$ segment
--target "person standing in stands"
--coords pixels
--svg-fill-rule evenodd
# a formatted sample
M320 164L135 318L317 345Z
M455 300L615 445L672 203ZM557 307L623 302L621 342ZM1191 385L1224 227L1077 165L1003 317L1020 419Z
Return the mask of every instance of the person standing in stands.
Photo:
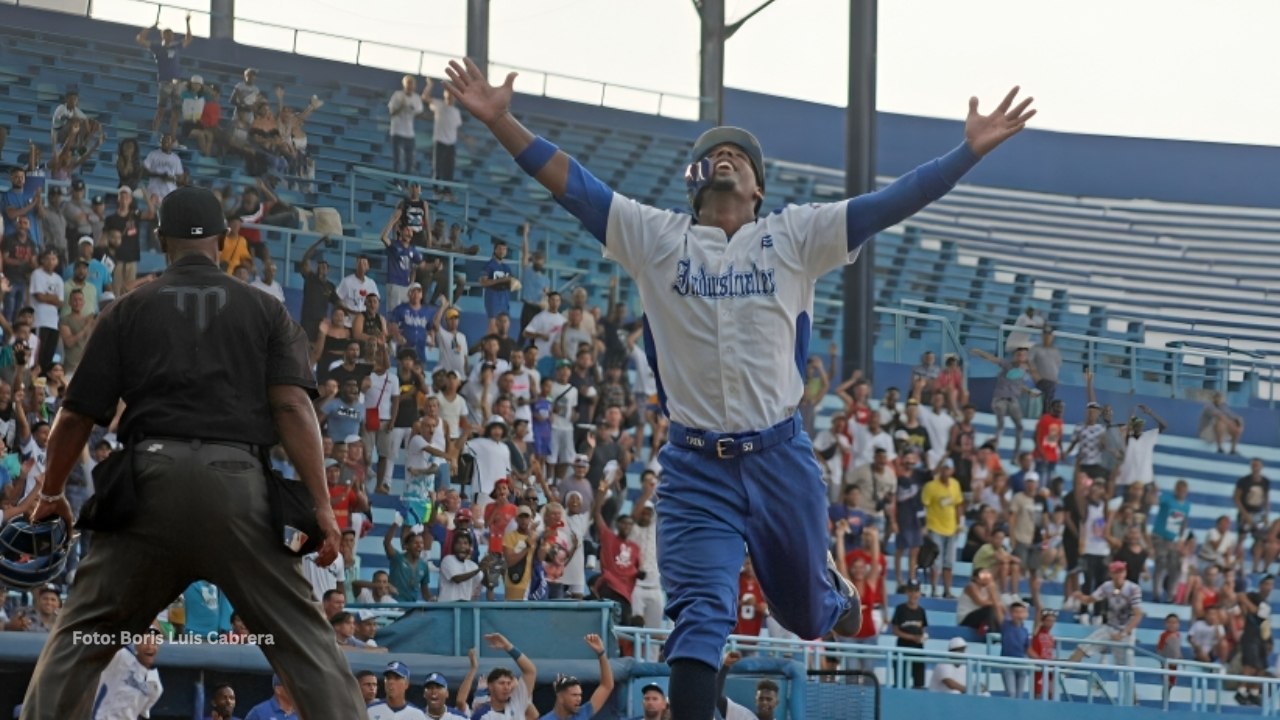
M103 220L103 230L119 232L120 243L116 250L116 267L114 273L113 291L118 298L130 287L137 277L137 265L141 258L143 229L145 221L149 223L156 219L155 208L148 206L144 212L134 205L133 189L123 185L117 192L117 203L114 212Z
M493 255L485 265L478 281L483 290L485 309L488 320L487 334L492 335L497 332L497 319L500 314L509 314L509 309L511 293L521 287L510 266L505 261L508 250L506 242L500 239L493 239Z
M931 585L933 597L938 597L937 583L940 570L943 584L943 597L949 599L953 597L951 589L953 567L956 560L958 541L963 519L965 502L958 482L952 478L955 463L946 458L938 467L937 476L925 484L921 492L921 502L925 510L925 527L931 539L938 549L938 557L931 570Z
M1136 408L1157 423L1156 429L1145 430L1145 421L1135 415L1130 417L1123 459L1117 474L1115 492L1117 496L1123 496L1127 487L1134 483L1145 485L1155 482L1154 461L1154 453L1159 437L1167 428L1167 424L1146 405L1140 403Z
M1263 462L1261 458L1254 458L1250 465L1250 473L1236 480L1233 500L1238 512L1238 531L1241 537L1252 536L1254 540L1252 551L1252 569L1255 573L1260 571L1266 547L1265 539L1269 525L1269 497L1270 481L1262 474Z
M1054 343L1054 329L1046 325L1041 329L1041 344L1031 346L1029 354L1029 363L1036 376L1036 387L1041 393L1043 407L1048 408L1052 405L1056 396L1056 390L1063 360L1061 353Z
M928 622L926 609L920 605L921 585L914 579L909 579L900 589L906 596L906 601L895 608L890 623L893 635L897 637L897 647L923 649L927 634ZM925 685L925 664L921 661L907 661L904 676L898 679L898 687L903 688L923 689ZM909 676L911 684L906 684Z
M1186 480L1180 479L1176 482L1173 492L1162 493L1151 531L1154 571L1151 579L1154 602L1172 602L1181 579L1183 558L1182 547L1190 519L1191 505L1188 499L1189 486Z
M433 85L433 79L426 78L423 96L433 115L433 147L432 162L434 179L449 182L454 180L457 141L459 137L459 130L463 122L461 112L455 104L453 95L447 88L443 93L441 99L428 98ZM449 187L437 187L437 193L449 201L453 201L453 193Z
M150 51L156 63L157 71L157 108L153 121L153 133L159 134L162 121L166 113L169 117L169 135L176 135L181 103L182 74L180 61L182 52L191 45L194 37L191 30L191 12L186 14L186 33L179 41L171 29L165 27L157 40L152 40L151 33L159 28L158 22L152 26L142 30L135 39L137 43Z
M971 354L998 366L999 370L996 378L991 401L991 412L995 415L996 425L994 439L997 446L1002 435L1006 416L1012 420L1015 434L1014 456L1020 453L1023 436L1023 421L1020 397L1024 394L1040 394L1039 390L1031 389L1029 382L1033 383L1038 380L1034 369L1028 364L1028 345L1019 345L1014 347L1010 359L1002 359L977 348L970 349Z
M414 233L412 225L398 223L399 215L393 215L384 228L380 238L385 248L386 262L387 309L394 310L408 300L408 288L412 281L417 270L425 266L425 258L419 249L412 244Z
M415 126L417 117L423 114L425 93L420 97L416 90L416 77L407 74L402 77L401 89L394 92L387 104L390 120L389 130L393 155L393 172L397 174L408 174L413 172L416 164L416 130Z

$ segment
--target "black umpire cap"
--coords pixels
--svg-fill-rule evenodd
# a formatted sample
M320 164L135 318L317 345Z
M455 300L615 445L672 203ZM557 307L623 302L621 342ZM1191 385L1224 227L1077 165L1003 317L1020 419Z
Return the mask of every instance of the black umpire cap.
M221 204L215 195L207 189L192 187L183 187L175 190L167 195L162 202L159 212L160 219L159 234L164 237L177 240L201 239L224 234L227 230L226 221Z

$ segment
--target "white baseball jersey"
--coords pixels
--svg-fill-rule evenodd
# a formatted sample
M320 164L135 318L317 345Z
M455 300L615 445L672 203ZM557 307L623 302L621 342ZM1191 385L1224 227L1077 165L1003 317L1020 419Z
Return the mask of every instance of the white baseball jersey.
M139 662L130 646L119 649L101 675L91 715L92 720L135 720L139 717L149 717L150 710L161 697L163 690L158 671L154 668L148 669Z
M745 707L734 702L733 700L726 698L726 712L724 716L724 720L758 720L755 714Z
M690 215L652 208L615 193L610 204L603 255L618 262L635 280L655 346L658 379L670 419L686 426L720 432L741 432L765 429L792 416L803 394L805 369L813 315L816 278L857 258L858 251L847 251L847 203L792 205L741 227L728 242L721 228L695 225Z
M367 707L369 720L426 720L426 715L422 710L411 704L407 704L398 709L394 709L384 701L378 701Z

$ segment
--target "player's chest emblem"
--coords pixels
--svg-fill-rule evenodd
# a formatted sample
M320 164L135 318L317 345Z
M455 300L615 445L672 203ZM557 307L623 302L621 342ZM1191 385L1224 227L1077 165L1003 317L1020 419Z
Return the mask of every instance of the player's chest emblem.
M699 264L695 269L690 258L686 256L677 260L675 279L671 288L681 297L692 296L714 299L756 296L773 296L777 290L773 269L761 269L753 261L748 268L736 268L732 261L721 273L709 272L704 265Z

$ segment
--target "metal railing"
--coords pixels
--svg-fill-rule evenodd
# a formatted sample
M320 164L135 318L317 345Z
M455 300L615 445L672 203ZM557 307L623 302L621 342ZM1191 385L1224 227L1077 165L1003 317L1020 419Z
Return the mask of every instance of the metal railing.
M1054 330L1055 345L1067 342L1083 343L1084 363L1088 368L1108 367L1121 370L1128 380L1127 390L1131 393L1149 394L1149 388L1139 389L1139 382L1143 376L1156 375L1156 383L1169 388L1168 397L1177 398L1188 383L1197 381L1197 389L1206 389L1205 382L1213 379L1217 391L1227 394L1233 372L1252 382L1250 394L1268 402L1273 409L1280 398L1275 385L1280 381L1280 362L1267 361L1252 353L1227 349L1152 347L1144 343L1063 332ZM1019 326L1005 323L998 327L996 356L1003 357L1008 337L1016 333L1037 339L1041 334L1040 328ZM1139 357L1143 353L1161 356L1154 363ZM1215 363L1211 378L1208 368ZM1197 358L1198 362L1187 362L1187 358Z
M952 321L946 317L899 308L877 306L873 309L879 316L891 318L893 328L893 359L894 363L915 362L915 358L904 358L903 353L906 343L908 332L931 332L920 327L921 325L938 324L939 339L935 352L938 359L950 354L964 355L964 346L960 341L960 335ZM962 372L966 372L967 364L962 364ZM908 325L911 320L914 324Z
M448 61L457 59L457 55L238 17L234 21L236 41L242 44L416 75L441 77ZM597 80L518 66L491 60L489 66L490 77L501 78L509 71L520 72L522 79L520 91L534 94L530 80L538 82L536 94L544 96L687 120L697 119L700 105L699 97ZM193 34L207 37L210 14L208 10L152 0L88 0L82 11L44 0L10 0L11 4L39 9L60 11L106 21L136 24L152 15L155 23L166 20L174 27L181 29L183 16L189 13L193 18Z
M966 695L987 694L993 686L990 682L1005 669L1028 674L1043 673L1044 681L1039 700L1064 700L1066 694L1060 690L1071 686L1082 692L1086 702L1095 702L1095 698L1121 706L1132 706L1138 703L1138 687L1160 687L1163 709L1169 710L1173 702L1170 681L1188 691L1186 703L1196 712L1220 712L1228 685L1261 685L1261 715L1269 718L1280 710L1280 677L1229 675L1224 671L1206 672L1198 668L1203 664L1178 660L1178 668L1130 665L1120 666L1097 663L1026 659L846 642L811 641L734 635L727 640L726 650L792 659L811 667L818 667L823 658L838 658L842 664L855 663L883 670L887 678L902 683L916 663L953 663L966 667ZM614 635L631 641L633 658L644 660L655 657L670 633L667 629L614 627Z

